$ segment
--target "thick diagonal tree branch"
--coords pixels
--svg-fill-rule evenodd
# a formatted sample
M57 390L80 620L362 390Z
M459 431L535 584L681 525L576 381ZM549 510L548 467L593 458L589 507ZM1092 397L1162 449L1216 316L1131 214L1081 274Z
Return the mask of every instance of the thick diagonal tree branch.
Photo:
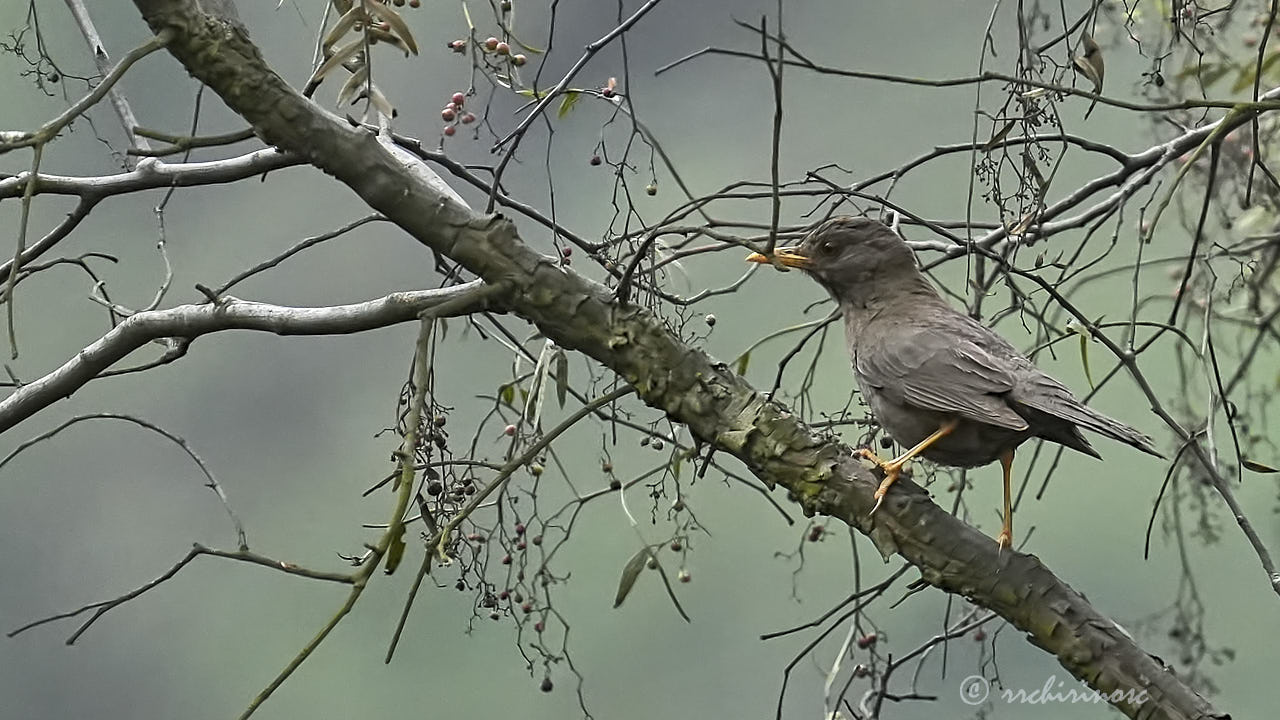
M1115 702L1119 709L1134 718L1185 718L1226 717L1175 677L1164 664L1138 647L1129 635L1048 570L1036 557L1014 552L999 556L994 542L938 507L920 489L903 482L872 520L868 517L876 482L843 445L822 438L781 405L768 400L726 366L671 334L657 318L637 307L617 304L608 290L523 245L513 224L502 217L477 215L431 185L419 169L365 128L355 127L304 98L272 71L241 29L201 13L193 0L134 0L153 31L170 33L169 51L198 79L205 83L268 142L305 159L353 189L365 202L424 244L454 260L490 284L506 287L509 307L562 347L578 350L618 373L648 403L688 426L695 438L739 459L767 484L784 486L806 512L832 515L872 537L884 552L896 552L920 570L924 581L996 612L1028 635L1028 640L1054 654L1068 670L1104 695L1137 692L1144 703Z

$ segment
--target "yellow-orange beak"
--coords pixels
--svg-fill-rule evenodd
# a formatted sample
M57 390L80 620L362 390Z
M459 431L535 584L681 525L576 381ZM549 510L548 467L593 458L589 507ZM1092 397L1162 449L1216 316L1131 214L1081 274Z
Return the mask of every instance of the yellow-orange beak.
M753 253L746 258L747 262L764 263L775 263L783 266L804 269L810 267L810 258L801 252L799 246L776 248L770 257L760 253Z

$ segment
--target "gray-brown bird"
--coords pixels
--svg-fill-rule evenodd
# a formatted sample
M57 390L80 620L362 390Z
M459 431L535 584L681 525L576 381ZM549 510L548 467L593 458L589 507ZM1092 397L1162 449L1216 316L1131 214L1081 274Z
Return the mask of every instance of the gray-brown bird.
M747 260L800 268L822 285L838 303L844 320L853 367L861 392L877 421L907 452L887 462L865 449L858 453L876 462L885 475L876 492L877 508L905 464L918 455L945 466L973 467L1001 460L1004 480L1004 519L998 542L1002 549L1012 543L1011 471L1015 448L1032 437L1042 438L1101 459L1080 431L1082 427L1162 458L1149 437L1084 405L1061 383L1042 372L997 333L950 306L918 268L911 250L888 226L865 218L837 217L822 224L797 246L776 249L770 258L756 252Z

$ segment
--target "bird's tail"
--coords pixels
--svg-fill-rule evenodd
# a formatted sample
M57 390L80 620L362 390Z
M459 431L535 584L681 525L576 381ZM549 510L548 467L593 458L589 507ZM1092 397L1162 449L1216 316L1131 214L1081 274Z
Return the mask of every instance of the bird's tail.
M1068 403L1058 402L1053 403L1053 407L1041 409L1063 419L1067 420L1083 428L1126 444L1149 454L1163 459L1165 456L1157 450L1151 438L1143 433L1121 422L1111 418L1077 401Z
M1089 420L1078 421L1080 425L1100 434L1122 442L1153 456L1164 459L1164 455L1156 449L1152 439L1145 434L1125 424L1093 410L1087 406L1080 406Z

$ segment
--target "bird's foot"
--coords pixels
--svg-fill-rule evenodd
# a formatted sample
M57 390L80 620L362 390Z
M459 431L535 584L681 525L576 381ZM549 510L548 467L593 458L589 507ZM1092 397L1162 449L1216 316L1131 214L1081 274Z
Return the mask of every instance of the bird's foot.
M884 478L875 492L874 495L876 502L869 515L874 515L883 502L885 496L890 488L897 480L901 472L901 465L893 462L885 463L877 460L877 463L884 474Z
M881 460L870 448L857 448L853 454L857 457L870 460L880 467L884 467L888 462Z
M998 546L998 554L1000 554L1006 549L1010 548L1012 543L1012 533L1010 529L1003 527L996 539Z

